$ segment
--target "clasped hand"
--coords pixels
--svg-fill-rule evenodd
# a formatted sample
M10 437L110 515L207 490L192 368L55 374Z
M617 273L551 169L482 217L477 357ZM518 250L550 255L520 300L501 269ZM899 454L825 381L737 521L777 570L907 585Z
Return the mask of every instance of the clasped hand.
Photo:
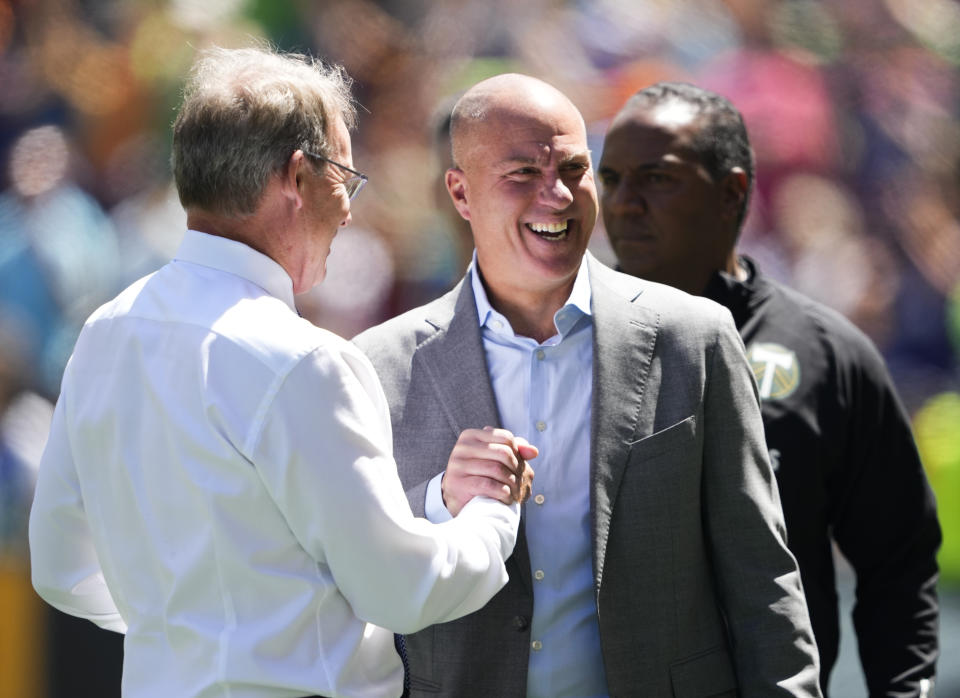
M490 427L481 429L465 429L460 435L451 453L441 484L441 488L444 504L453 517L475 496L484 495L509 505L512 501L523 502L530 496L534 471L526 461L538 456L538 449L521 437L515 436L508 430Z

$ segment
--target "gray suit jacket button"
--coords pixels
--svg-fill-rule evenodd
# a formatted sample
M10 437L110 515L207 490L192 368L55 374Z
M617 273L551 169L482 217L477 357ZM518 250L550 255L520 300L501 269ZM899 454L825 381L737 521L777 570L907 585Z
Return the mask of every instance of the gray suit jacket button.
M514 617L512 622L514 627L518 631L525 631L529 626L529 620L527 617L520 615Z

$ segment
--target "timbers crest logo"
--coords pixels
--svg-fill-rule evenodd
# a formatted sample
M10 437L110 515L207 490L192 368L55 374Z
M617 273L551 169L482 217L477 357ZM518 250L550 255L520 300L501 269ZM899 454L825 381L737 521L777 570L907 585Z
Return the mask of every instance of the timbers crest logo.
M782 399L793 393L800 384L800 368L795 352L776 343L752 343L747 350L747 357L753 371L758 386L761 399L766 400L773 400Z

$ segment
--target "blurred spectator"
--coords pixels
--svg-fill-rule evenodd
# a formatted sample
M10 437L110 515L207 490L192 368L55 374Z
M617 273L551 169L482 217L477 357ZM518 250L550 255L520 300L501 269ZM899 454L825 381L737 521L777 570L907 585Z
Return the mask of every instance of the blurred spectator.
M933 397L918 411L915 421L915 428L917 444L928 472L931 484L938 498L938 511L944 538L939 557L939 563L942 578L953 584L960 584L960 428L960 392L946 392Z
M3 667L0 696L25 696L42 690L43 658L34 651L44 636L45 610L39 605L29 583L29 559L26 544L26 525L40 454L45 444L53 407L50 402L28 390L30 369L29 347L19 321L0 307L0 616L5 619L0 625L0 663Z
M0 555L19 559L26 565L25 526L40 457L45 443L52 415L52 403L29 390L30 362L29 349L16 319L0 308Z
M70 180L70 149L64 133L59 127L48 125L26 131L13 145L8 165L11 188L0 195L0 228L5 253L0 263L7 267L8 274L0 274L0 301L19 312L31 342L30 355L36 357L38 386L45 394L55 397L70 348L85 317L116 289L120 270L113 227L96 200Z

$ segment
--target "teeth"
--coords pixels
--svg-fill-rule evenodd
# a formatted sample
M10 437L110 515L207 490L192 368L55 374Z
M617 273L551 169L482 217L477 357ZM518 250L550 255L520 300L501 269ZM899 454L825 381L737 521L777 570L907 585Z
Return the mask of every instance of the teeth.
M556 234L566 231L567 227L567 221L551 223L532 223L528 224L531 230L535 232Z

